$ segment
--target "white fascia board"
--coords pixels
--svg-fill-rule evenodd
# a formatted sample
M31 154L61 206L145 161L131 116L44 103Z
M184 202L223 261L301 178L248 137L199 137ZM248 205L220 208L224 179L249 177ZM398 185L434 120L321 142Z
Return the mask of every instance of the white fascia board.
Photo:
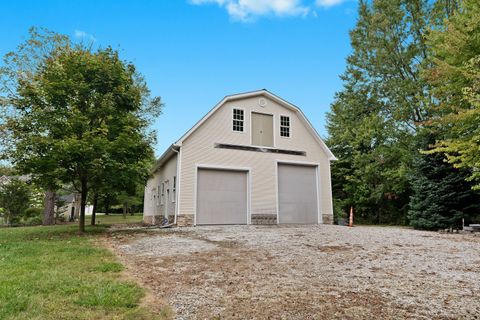
M156 161L154 166L151 171L153 173L155 173L158 169L160 167L174 155L177 154L174 150L177 150L177 152L180 148L181 147L174 144L173 144L169 146L164 152Z

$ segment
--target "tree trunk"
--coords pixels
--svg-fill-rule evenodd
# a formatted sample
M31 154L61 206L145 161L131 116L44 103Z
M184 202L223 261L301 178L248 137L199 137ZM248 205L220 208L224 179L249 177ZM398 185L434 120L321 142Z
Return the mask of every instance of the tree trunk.
M91 225L94 226L96 223L96 215L98 199L98 193L95 193L94 196L93 201L93 205L91 221Z
M83 178L81 182L81 204L80 209L79 226L79 230L80 234L85 232L85 208L87 200L87 192L88 194L87 186L87 182L85 178Z
M109 196L105 196L104 199L105 215L109 215L110 201L110 200Z
M123 216L125 220L126 218L128 206L127 202L124 202L123 207Z
M42 224L45 225L53 225L55 222L55 191L51 189L47 189L45 193L44 198L44 206L43 219Z

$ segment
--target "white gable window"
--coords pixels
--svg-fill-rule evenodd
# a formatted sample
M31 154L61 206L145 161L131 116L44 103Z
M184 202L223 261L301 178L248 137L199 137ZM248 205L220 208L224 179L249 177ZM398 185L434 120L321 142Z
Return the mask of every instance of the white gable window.
M244 110L234 108L233 111L233 131L239 132L243 132L244 130Z
M173 180L172 193L172 200L170 201L175 202L176 200L176 176L173 176Z
M283 137L290 137L290 117L286 116L280 116L280 136Z

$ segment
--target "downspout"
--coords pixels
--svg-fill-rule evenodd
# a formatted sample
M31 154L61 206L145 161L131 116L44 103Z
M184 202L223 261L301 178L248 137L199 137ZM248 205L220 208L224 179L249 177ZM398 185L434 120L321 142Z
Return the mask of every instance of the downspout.
M175 195L175 202L176 200L175 206L174 223L176 226L177 222L177 218L179 205L179 192L180 178L179 174L180 166L180 154L179 150L176 150L174 146L175 145L172 145L171 150L175 152L177 155L177 159L176 176Z

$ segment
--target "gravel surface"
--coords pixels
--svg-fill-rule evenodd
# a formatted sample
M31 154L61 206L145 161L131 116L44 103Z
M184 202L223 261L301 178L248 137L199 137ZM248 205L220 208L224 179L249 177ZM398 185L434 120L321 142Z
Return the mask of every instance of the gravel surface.
M147 287L159 301L166 301L173 309L176 319L480 319L480 237L476 235L444 234L389 227L345 227L325 225L311 226L230 226L169 229L130 234L112 233L107 242L127 266L127 271Z

